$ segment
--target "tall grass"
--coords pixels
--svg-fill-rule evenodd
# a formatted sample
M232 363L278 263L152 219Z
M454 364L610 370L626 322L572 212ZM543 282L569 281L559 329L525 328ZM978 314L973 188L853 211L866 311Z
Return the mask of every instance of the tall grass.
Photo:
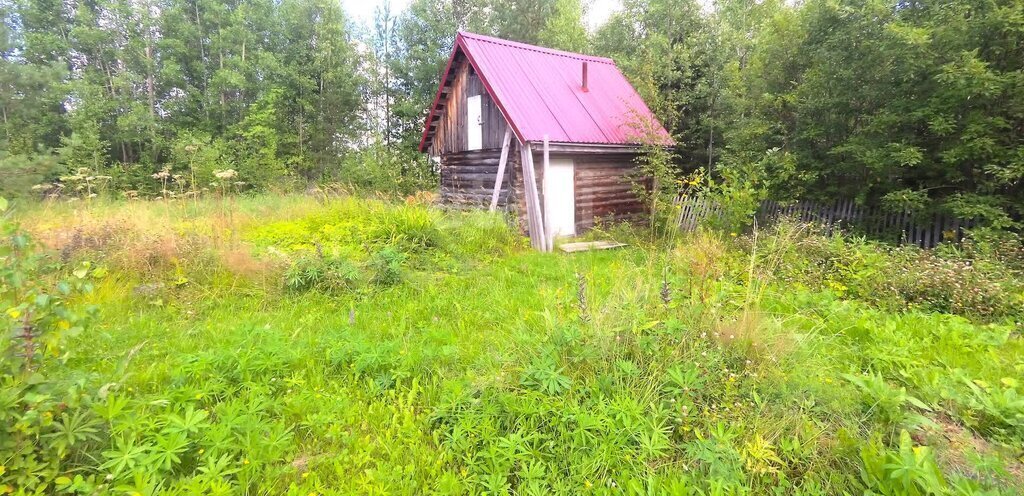
M621 226L604 232L630 244L625 249L571 254L533 252L503 218L482 212L446 212L415 201L401 204L355 197L265 197L179 204L139 203L40 206L21 215L22 222L60 259L105 268L84 301L99 306L99 315L84 334L67 342L63 361L52 363L55 383L82 391L72 408L95 430L44 472L8 463L0 482L21 491L178 493L331 494L511 493L522 494L848 494L871 492L882 494L1013 494L1021 489L1018 445L1024 440L1020 377L1022 344L1013 319L886 301L868 291L886 269L915 262L878 246L819 236L797 225L735 237L707 231L665 242ZM39 424L38 446L50 446L62 423ZM0 412L20 416L28 399Z

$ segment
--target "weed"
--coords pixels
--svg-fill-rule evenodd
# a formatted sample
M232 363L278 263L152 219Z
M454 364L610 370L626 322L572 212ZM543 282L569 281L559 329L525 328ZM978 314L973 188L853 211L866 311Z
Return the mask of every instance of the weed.
M484 212L446 212L431 208L427 197L398 204L323 190L312 197L258 196L114 204L98 198L82 209L44 203L23 213L20 220L45 246L32 246L22 231L5 231L3 312L6 375L0 383L0 492L85 494L423 494L510 493L523 494L1013 494L1019 491L1014 447L1021 444L1021 339L1012 308L973 300L947 305L976 287L991 300L1012 301L1020 284L1009 257L947 251L927 255L961 264L969 256L977 275L952 277L938 296L885 289L901 266L925 272L918 252L825 235L795 224L736 236L710 231L658 239L616 226L628 249L570 254L534 253L502 217ZM942 443L954 424L965 441Z

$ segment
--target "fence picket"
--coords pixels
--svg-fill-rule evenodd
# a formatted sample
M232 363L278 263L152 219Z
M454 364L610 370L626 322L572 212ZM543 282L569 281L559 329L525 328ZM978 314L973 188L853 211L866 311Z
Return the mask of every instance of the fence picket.
M958 242L962 240L966 229L973 227L975 223L973 219L962 219L938 213L925 218L919 218L907 211L887 212L876 206L861 206L851 199L840 199L827 203L818 203L804 200L786 203L770 200L763 200L754 216L759 224L766 224L780 217L789 217L822 225L828 233L855 228L869 236L880 238L895 235L898 244L913 244L923 248L932 248L946 241ZM678 211L675 217L677 228L683 231L693 231L705 220L722 218L724 211L720 205L704 197L693 197L680 193L673 200L673 207Z

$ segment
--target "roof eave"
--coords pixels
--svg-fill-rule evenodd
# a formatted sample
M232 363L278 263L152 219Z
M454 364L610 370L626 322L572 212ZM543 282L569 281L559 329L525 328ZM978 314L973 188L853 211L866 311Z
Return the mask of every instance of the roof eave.
M460 45L461 33L457 33L456 39L444 71L442 72L435 97L431 104L430 109L426 118L423 131L418 149L421 153L426 151L425 147L426 141L430 131L430 124L437 111L437 106L443 93L446 81L450 72Z
M466 45L463 34L460 30L457 34L449 60L439 82L438 89L425 122L424 129L418 149L421 153L426 151L425 147L427 139L430 133L430 124L437 111L437 105L440 100L446 81L451 70L456 56L460 49L465 56L467 60L476 72L488 94L497 106L506 122L520 142L525 142L522 132L510 117L505 106L497 96L493 88Z

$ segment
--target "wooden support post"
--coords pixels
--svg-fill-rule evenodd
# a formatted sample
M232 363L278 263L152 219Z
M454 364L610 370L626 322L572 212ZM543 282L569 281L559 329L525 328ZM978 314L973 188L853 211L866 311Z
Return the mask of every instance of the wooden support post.
M527 223L531 245L533 248L538 249L537 242L537 235L536 231L537 227L536 213L533 207L533 199L529 185L530 184L529 173L527 172L528 162L526 157L527 151L526 145L520 142L520 161L522 169L524 202L526 206L526 211Z
M549 137L546 133L543 138L543 176L542 180L543 188L543 198L544 208L543 212L544 224L546 228L545 235L546 242L545 251L553 251L553 239L552 224L551 220L548 181L549 183Z
M510 144L511 135L510 128L506 127L499 162L494 188L489 209L492 212L496 210L499 196L505 171Z
M532 219L529 226L531 239L535 248L542 251L546 251L546 243L543 218L541 212L534 170L534 166L532 154L532 149L530 143L526 142L521 144L523 175L527 203L528 219Z

